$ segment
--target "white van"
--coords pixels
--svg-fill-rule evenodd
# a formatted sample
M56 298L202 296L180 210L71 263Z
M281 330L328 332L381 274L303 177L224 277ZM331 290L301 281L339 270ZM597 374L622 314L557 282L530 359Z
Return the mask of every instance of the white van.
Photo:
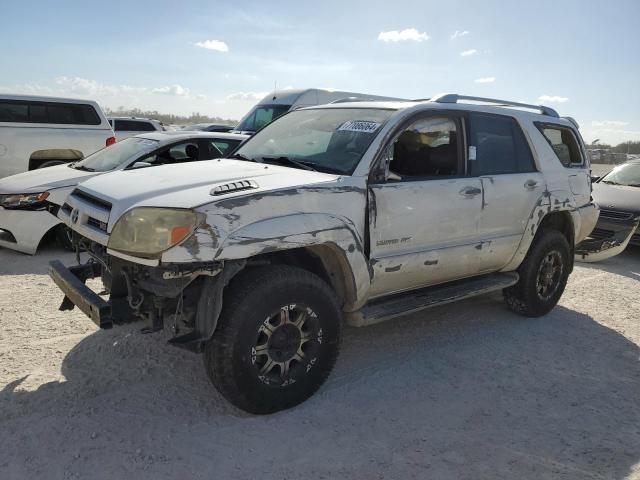
M0 94L0 178L26 171L79 160L90 154L115 142L114 133L99 105L95 101L52 97Z
M246 114L232 132L235 133L250 134L254 133L288 111L311 106L350 101L400 101L404 99L341 91L326 89L287 89L279 91L275 91L266 96Z

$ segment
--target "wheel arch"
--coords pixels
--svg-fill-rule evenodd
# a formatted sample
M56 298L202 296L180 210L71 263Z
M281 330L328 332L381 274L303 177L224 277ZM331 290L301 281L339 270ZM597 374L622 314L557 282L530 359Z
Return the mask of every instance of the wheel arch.
M84 158L83 152L76 149L45 149L33 151L30 156L27 169L32 170L39 168L44 164L51 161L55 161L68 162L80 160Z

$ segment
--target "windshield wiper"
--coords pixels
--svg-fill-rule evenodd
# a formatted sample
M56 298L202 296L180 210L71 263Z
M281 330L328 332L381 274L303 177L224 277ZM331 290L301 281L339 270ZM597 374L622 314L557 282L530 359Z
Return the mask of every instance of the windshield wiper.
M72 165L72 168L85 171L94 172L95 170L95 169L81 165L74 165L76 164Z
M268 162L277 162L287 164L295 167L300 168L311 171L318 171L307 163L284 156L280 156L278 157L262 157L262 160Z
M257 160L252 158L250 158L240 153L235 153L229 158L233 159L237 159L246 161L257 162Z
M601 184L602 183L613 185L620 185L622 184L609 180L601 180Z

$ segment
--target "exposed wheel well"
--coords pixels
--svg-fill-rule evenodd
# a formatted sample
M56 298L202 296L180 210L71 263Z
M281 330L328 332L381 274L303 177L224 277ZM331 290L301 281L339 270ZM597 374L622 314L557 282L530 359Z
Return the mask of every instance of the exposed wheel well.
M313 246L268 253L259 255L248 260L247 267L268 263L289 265L304 269L317 275L329 284L336 293L342 306L354 303L356 299L355 288L349 272L349 265L344 255L337 246L323 245Z
M65 163L80 160L84 158L82 151L71 149L47 149L45 150L39 150L32 153L29 160L28 170L32 170L40 168L45 164L49 162L56 161Z
M546 230L554 230L558 231L564 235L570 247L571 254L571 258L573 258L574 250L574 240L575 234L573 221L569 212L564 211L552 212L544 217L535 236L541 235ZM571 264L571 270L573 267L573 261Z

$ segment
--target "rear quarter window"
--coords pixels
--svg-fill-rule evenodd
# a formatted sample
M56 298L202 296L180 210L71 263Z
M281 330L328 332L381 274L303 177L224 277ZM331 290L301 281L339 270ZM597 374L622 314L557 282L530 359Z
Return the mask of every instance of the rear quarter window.
M115 120L115 131L138 131L142 132L149 131L154 131L156 130L153 125L149 122L130 120Z
M576 135L571 128L559 125L543 123L537 123L536 126L545 138L551 147L558 161L565 167L580 166L584 165L584 160Z

